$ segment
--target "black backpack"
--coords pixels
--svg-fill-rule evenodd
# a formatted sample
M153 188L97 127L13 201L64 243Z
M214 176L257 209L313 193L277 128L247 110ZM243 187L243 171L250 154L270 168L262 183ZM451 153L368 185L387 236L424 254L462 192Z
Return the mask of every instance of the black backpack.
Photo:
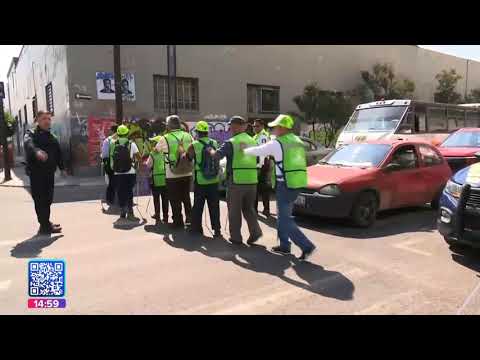
M113 162L113 168L114 172L119 173L125 173L129 172L132 167L132 160L130 154L130 147L131 142L129 141L124 144L120 144L118 140L114 143Z
M199 163L200 170L204 178L208 180L215 178L219 173L220 167L219 160L216 156L212 156L210 152L212 149L216 150L216 149L212 141L206 143L200 140L198 141L203 145L202 154L202 160L200 164Z

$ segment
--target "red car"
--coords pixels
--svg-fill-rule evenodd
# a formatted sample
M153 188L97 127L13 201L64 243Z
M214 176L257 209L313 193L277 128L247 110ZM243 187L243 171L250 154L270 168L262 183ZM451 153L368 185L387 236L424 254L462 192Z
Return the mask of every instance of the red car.
M454 173L461 169L479 161L479 159L474 155L480 151L480 128L461 128L445 139L438 149L448 162L451 168Z
M340 218L350 217L357 226L367 227L373 224L376 218L377 211L388 209L423 205L429 202L435 209L442 191L452 173L447 163L437 149L430 144L417 141L386 141L380 141L351 144L336 150L323 159L319 164L308 167L308 184L298 197L294 206L294 213Z

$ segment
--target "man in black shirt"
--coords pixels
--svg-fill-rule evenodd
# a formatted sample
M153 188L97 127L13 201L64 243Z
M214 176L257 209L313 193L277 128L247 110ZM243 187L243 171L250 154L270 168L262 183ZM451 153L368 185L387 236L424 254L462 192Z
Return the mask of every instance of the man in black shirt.
M31 194L34 201L38 221L40 224L39 234L48 234L61 232L61 225L50 223L50 207L53 201L54 189L54 177L57 166L61 171L63 176L65 176L65 172L59 143L55 136L50 132L51 120L51 116L50 112L38 111L36 119L37 124L34 128L27 131L24 138L24 146L27 164L27 173L30 178Z

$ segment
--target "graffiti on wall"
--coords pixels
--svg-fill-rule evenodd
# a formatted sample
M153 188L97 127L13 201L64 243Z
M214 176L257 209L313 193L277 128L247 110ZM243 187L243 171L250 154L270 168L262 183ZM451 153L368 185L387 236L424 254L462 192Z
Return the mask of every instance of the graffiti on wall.
M91 116L88 119L88 140L87 144L88 158L88 164L91 166L99 166L101 159L101 146L105 138L108 137L111 126L115 124L115 119L111 118L99 118Z
M77 114L71 118L71 146L72 160L75 166L88 166L88 149L87 145L88 139L88 133L87 124L88 118Z
M228 124L229 117L224 114L218 115L220 114L210 114L202 118L209 123L209 137L216 140L219 144L223 143L231 137ZM191 132L192 136L196 136L195 130L195 126L196 122L187 122Z

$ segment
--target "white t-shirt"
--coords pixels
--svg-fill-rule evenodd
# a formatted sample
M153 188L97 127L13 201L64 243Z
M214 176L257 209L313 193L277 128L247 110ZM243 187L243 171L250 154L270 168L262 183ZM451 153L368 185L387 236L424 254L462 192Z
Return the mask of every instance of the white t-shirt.
M273 156L276 162L280 162L283 161L283 154L282 149L280 143L276 140L271 140L265 144L253 147L247 148L244 150L245 154L259 156ZM281 176L283 175L280 169L277 164L275 166L276 174Z
M133 161L135 159L135 155L139 152L137 145L136 146L135 142L131 141L130 144L130 156ZM115 172L115 175L123 175L132 174L136 174L136 170L132 163L132 166L130 170L128 172L124 173L119 173Z

